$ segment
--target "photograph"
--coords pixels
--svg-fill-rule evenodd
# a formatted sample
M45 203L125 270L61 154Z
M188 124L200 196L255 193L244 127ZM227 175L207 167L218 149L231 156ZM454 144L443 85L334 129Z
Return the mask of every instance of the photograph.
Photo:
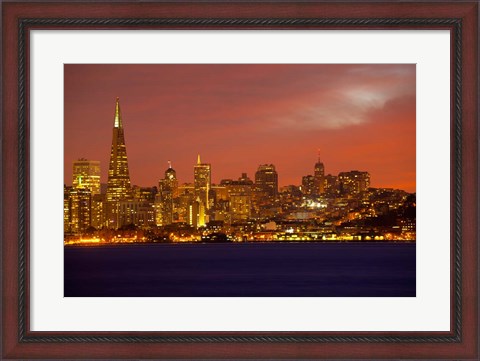
M64 64L64 297L416 297L416 64Z
M478 104L479 0L418 2L405 0L205 2L124 1L116 2L81 1L0 0L2 17L1 214L2 271L0 359L11 360L173 360L415 360L475 360L479 359Z

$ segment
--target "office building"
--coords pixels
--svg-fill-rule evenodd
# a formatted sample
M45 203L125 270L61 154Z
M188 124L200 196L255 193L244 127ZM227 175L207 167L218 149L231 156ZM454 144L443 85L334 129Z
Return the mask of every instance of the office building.
M315 194L316 194L315 189L315 180L314 176L310 175L308 175L302 177L302 184L301 188L302 192L305 196L311 196Z
M324 192L325 170L324 165L320 158L320 153L319 151L317 163L315 163L314 170L314 194L317 195L323 194Z
M119 98L116 98L113 133L108 177L106 199L106 219L108 228L117 228L121 226L119 216L119 206L121 201L125 201L131 199L131 188L125 140L123 124L119 102Z
M196 201L202 202L206 211L210 208L209 194L211 187L211 164L201 163L200 154L197 158L197 163L194 167L194 193Z
M73 175L72 184L74 188L85 188L89 189L92 195L100 194L100 161L89 160L82 158L73 162Z
M87 230L91 225L91 208L92 196L89 189L85 188L64 187L64 232L67 233L80 234Z
M343 172L339 173L337 180L340 194L345 195L355 195L365 191L369 188L370 184L370 173L354 170L349 172Z
M229 212L231 222L248 220L251 216L252 207L252 203L253 181L248 178L246 173L242 173L242 176L237 181L229 180L222 180L221 185L225 186L227 191L229 204Z
M178 181L176 177L176 171L172 167L169 161L169 168L165 171L164 178L159 180L158 194L155 200L156 218L156 222L158 226L162 226L167 225L173 223L174 219L173 217L174 211L174 199L178 197Z
M275 168L274 164L264 164L259 166L257 171L255 174L255 185L260 198L267 198L273 200L277 197L278 191L278 175Z

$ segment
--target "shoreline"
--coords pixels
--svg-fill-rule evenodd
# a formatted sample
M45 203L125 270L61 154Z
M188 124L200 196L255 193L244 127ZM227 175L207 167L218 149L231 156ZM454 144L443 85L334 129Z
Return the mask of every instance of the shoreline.
M269 244L343 244L347 243L352 244L416 244L416 240L391 240L387 241L383 240L373 240L368 241L360 240L324 241L279 241L273 240L271 241L261 241L239 242L161 242L152 242L108 243L107 242L101 243L96 242L80 244L81 243L73 244L64 244L64 248L79 247L77 248L90 247L112 247L135 246L162 245L236 245Z

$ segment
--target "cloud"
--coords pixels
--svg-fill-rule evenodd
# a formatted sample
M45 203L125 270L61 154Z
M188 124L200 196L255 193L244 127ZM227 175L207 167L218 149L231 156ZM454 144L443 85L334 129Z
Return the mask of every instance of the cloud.
M358 87L354 88L347 88L317 99L307 99L292 105L289 109L285 110L277 116L277 126L288 128L301 128L313 130L318 129L334 129L345 128L362 124L371 121L369 115L373 112L383 109L386 104L396 98L397 94L379 89L367 89L364 87Z

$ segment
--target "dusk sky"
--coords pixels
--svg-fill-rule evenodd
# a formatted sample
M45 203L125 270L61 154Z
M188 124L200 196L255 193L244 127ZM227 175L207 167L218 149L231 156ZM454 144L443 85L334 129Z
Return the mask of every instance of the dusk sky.
M386 65L323 65L319 64L297 65L248 64L234 65L65 65L64 152L64 183L72 185L72 162L82 158L101 161L101 182L106 184L110 153L116 96L120 98L131 183L140 186L157 186L171 160L180 183L193 181L193 167L200 153L202 162L212 164L212 183L219 183L221 179L238 179L244 171L253 180L258 165L267 163L276 165L280 185L300 185L302 176L312 174L319 149L326 174L336 175L342 171L358 170L371 172L371 187L399 188L415 193L416 171L416 73L414 64Z

